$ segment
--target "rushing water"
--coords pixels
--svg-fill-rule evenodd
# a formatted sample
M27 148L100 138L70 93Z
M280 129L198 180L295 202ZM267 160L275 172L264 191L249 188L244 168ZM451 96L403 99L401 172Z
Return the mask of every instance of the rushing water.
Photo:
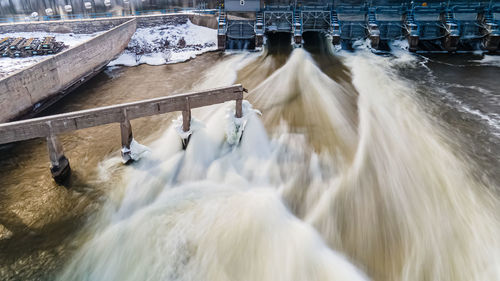
M479 58L457 58L457 62L439 58L425 58L398 51L386 56L375 55L363 48L354 53L332 53L320 39L306 36L306 48L292 50L286 45L260 53L210 54L184 64L110 70L111 81L92 80L89 88L68 99L59 109L65 111L132 99L161 95L161 87L180 92L189 89L203 89L241 82L249 91L244 113L244 130L240 142L234 124L234 102L195 110L195 131L185 152L170 121L175 113L133 123L135 137L150 148L138 163L123 167L117 154L119 138L108 126L66 136L63 141L68 152L77 150L70 160L77 175L70 190L41 201L54 209L65 203L74 217L88 218L84 228L76 226L51 238L25 240L26 254L39 241L43 246L40 250L15 258L14 249L8 247L0 274L13 279L17 270L26 279L88 280L457 280L500 280L499 158L498 97L498 66L480 66ZM5 188L10 210L23 220L23 209L16 205L14 187L23 188L49 172L21 159L25 172L19 172L11 163L3 164L3 176L9 183ZM463 72L484 71L471 80L452 78ZM30 152L42 150L43 144L33 142L23 145ZM40 184L43 188L58 189L44 176ZM3 240L18 243L14 228ZM52 220L60 223L65 216L48 212ZM200 78L180 79L200 72ZM43 162L45 154L33 158ZM20 157L5 153L15 161ZM43 217L40 224L50 224Z

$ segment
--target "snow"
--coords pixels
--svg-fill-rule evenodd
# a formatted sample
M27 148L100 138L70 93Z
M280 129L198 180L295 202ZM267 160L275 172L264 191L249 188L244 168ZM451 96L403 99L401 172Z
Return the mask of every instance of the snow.
M70 48L71 48L101 33L87 34L79 34L67 33L63 34L59 33L37 32L19 32L15 33L6 33L0 34L0 38L10 37L14 37L35 38L42 39L45 37L50 36L55 37L56 41L62 42ZM0 78L4 77L22 69L26 68L54 55L46 55L44 56L40 56L21 58L0 58Z
M122 55L107 66L115 66L119 65L128 66L135 66L141 64L158 65L181 62L191 59L198 55L208 51L212 51L217 49L217 31L209 28L196 25L192 23L188 20L185 24L169 24L137 29L130 42L127 48Z
M38 57L16 58L0 58L0 78L2 78L10 74L34 64L46 58L44 57L46 56L38 56Z
M108 64L108 67L114 67L119 65L126 66L133 66L137 65L136 57L135 54L130 54L132 53L125 52L116 59Z

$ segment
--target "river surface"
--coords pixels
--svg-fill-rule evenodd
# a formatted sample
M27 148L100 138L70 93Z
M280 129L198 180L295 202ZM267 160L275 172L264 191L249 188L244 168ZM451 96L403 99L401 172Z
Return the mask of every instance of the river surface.
M185 63L167 65L109 68L65 98L44 114L53 114L239 83L249 90L246 97L243 134L233 125L234 102L195 110L194 132L185 152L171 122L180 115L176 113L132 120L134 138L149 148L139 162L126 166L121 165L119 125L113 124L65 134L61 139L73 172L68 187L57 186L51 179L45 140L32 140L2 148L0 164L0 280L7 280L417 280L500 280L500 79L499 57L472 55L442 55L422 56L400 51L376 55L363 48L353 52L332 52L319 38L306 38L305 49L291 50L286 44L260 53L205 54Z

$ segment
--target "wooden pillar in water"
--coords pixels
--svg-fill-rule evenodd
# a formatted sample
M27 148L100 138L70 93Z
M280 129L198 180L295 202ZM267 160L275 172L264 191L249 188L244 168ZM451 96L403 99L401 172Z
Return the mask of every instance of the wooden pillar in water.
M242 99L237 99L236 102L235 117L237 118L241 118L242 116Z
M183 121L183 130L184 132L188 132L190 129L191 117L191 113L189 99L186 99L186 106L185 111L184 109L182 113Z
M121 123L120 121L121 138L121 142L122 146L121 152L123 163L128 164L133 161L132 157L131 156L131 147L130 147L133 140L133 136L131 124L127 116L127 113L125 109L123 113L123 119Z
M60 184L64 182L71 175L71 171L68 159L65 157L62 146L56 135L52 134L46 138L47 140L48 151L51 164L51 168L50 168L52 176L56 182Z
M182 128L184 132L188 132L190 130L191 116L191 110L190 105L189 98L186 98L186 101L185 110L182 111L182 119L183 121ZM187 149L186 148L189 142L191 135L190 135L186 138L184 138L182 139L183 149Z

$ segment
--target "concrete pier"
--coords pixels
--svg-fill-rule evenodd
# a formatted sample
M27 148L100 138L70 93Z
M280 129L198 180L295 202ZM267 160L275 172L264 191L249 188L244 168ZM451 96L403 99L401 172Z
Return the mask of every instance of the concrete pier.
M7 24L0 24L0 33L21 32L35 32L76 33L86 34L105 31L103 33L85 42L4 78L0 80L0 123L15 120L21 117L30 117L34 116L103 70L109 62L118 56L126 47L137 27L146 27L167 24L183 24L189 20L193 23L211 28L217 28L217 21L215 15L187 14L174 14L170 15L154 15L96 19L87 19Z
M121 140L122 147L121 152L122 159L124 164L128 164L133 161L131 154L131 144L133 140L133 138L132 127L129 119L128 118L126 108L123 112L123 120L124 121L120 122Z
M4 78L0 80L0 122L12 121L20 115L35 114L49 106L72 90L97 74L112 60L124 50L137 27L136 19L132 19L109 30L81 44L43 60L38 63Z

